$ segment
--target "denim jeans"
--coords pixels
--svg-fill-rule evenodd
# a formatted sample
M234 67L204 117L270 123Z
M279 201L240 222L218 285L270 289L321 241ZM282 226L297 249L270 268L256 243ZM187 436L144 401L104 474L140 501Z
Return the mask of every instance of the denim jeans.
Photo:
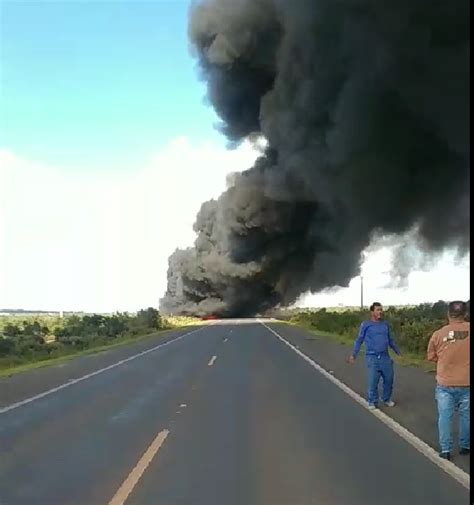
M391 398L393 387L394 372L393 367L393 361L387 352L375 355L366 355L366 363L368 370L368 403L370 404L377 405L379 399L378 390L378 385L381 377L383 380L383 393L382 398L384 402L388 402Z
M470 449L470 387L463 387L443 386L437 385L435 397L437 401L438 409L438 420L439 442L441 452L450 452L453 446L452 431L452 421L455 410L459 410L459 447Z

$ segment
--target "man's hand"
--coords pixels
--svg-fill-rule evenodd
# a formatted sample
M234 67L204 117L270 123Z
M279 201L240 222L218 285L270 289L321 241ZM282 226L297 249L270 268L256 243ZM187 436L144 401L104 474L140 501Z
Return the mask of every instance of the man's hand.
M355 358L352 354L351 357L350 355L347 361L348 363L353 364L355 363Z

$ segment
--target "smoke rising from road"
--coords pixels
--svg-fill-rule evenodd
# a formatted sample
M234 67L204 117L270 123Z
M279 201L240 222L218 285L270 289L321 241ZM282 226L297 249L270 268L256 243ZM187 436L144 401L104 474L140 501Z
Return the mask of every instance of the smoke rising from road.
M227 315L255 314L278 304L289 305L306 291L316 292L331 286L346 286L359 271L362 252L376 235L403 235L416 229L415 238L426 255L436 254L451 246L464 253L469 249L470 202L469 91L470 83L469 54L470 33L468 0L439 1L433 0L205 0L194 3L190 11L189 37L207 86L209 100L221 119L221 130L234 145L247 138L265 137L267 146L253 167L235 176L229 188L217 199L203 204L194 226L197 236L194 248L176 251L169 259L168 290L160 305L164 312Z

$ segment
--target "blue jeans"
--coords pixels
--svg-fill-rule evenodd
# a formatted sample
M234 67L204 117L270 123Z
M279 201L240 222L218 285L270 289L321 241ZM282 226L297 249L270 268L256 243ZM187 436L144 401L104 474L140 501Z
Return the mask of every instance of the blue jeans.
M438 409L438 420L439 442L441 452L451 452L453 444L451 426L452 428L452 421L455 410L459 410L459 447L469 449L470 447L470 387L463 387L443 386L437 385L435 397L437 401Z
M382 398L384 402L388 402L391 398L393 387L394 372L393 367L393 361L387 352L375 355L366 355L366 364L368 368L368 403L370 404L377 405L379 400L378 389L378 385L381 377L383 380L383 393Z

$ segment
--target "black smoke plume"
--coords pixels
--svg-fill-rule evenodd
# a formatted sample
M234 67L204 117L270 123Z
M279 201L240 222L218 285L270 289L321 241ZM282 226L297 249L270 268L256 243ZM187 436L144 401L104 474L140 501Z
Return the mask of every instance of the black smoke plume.
M360 271L361 253L376 235L402 235L416 228L416 237L426 254L435 254L450 246L466 252L469 247L470 154L469 139L469 47L470 35L469 0L209 0L196 2L190 9L189 36L207 85L209 99L222 121L221 128L234 145L246 138L262 136L268 143L265 151L253 167L235 177L232 185L217 200L204 203L194 226L197 236L194 248L176 251L169 259L168 290L161 303L164 312L227 315L250 315L274 306L292 304L301 293L346 285Z

